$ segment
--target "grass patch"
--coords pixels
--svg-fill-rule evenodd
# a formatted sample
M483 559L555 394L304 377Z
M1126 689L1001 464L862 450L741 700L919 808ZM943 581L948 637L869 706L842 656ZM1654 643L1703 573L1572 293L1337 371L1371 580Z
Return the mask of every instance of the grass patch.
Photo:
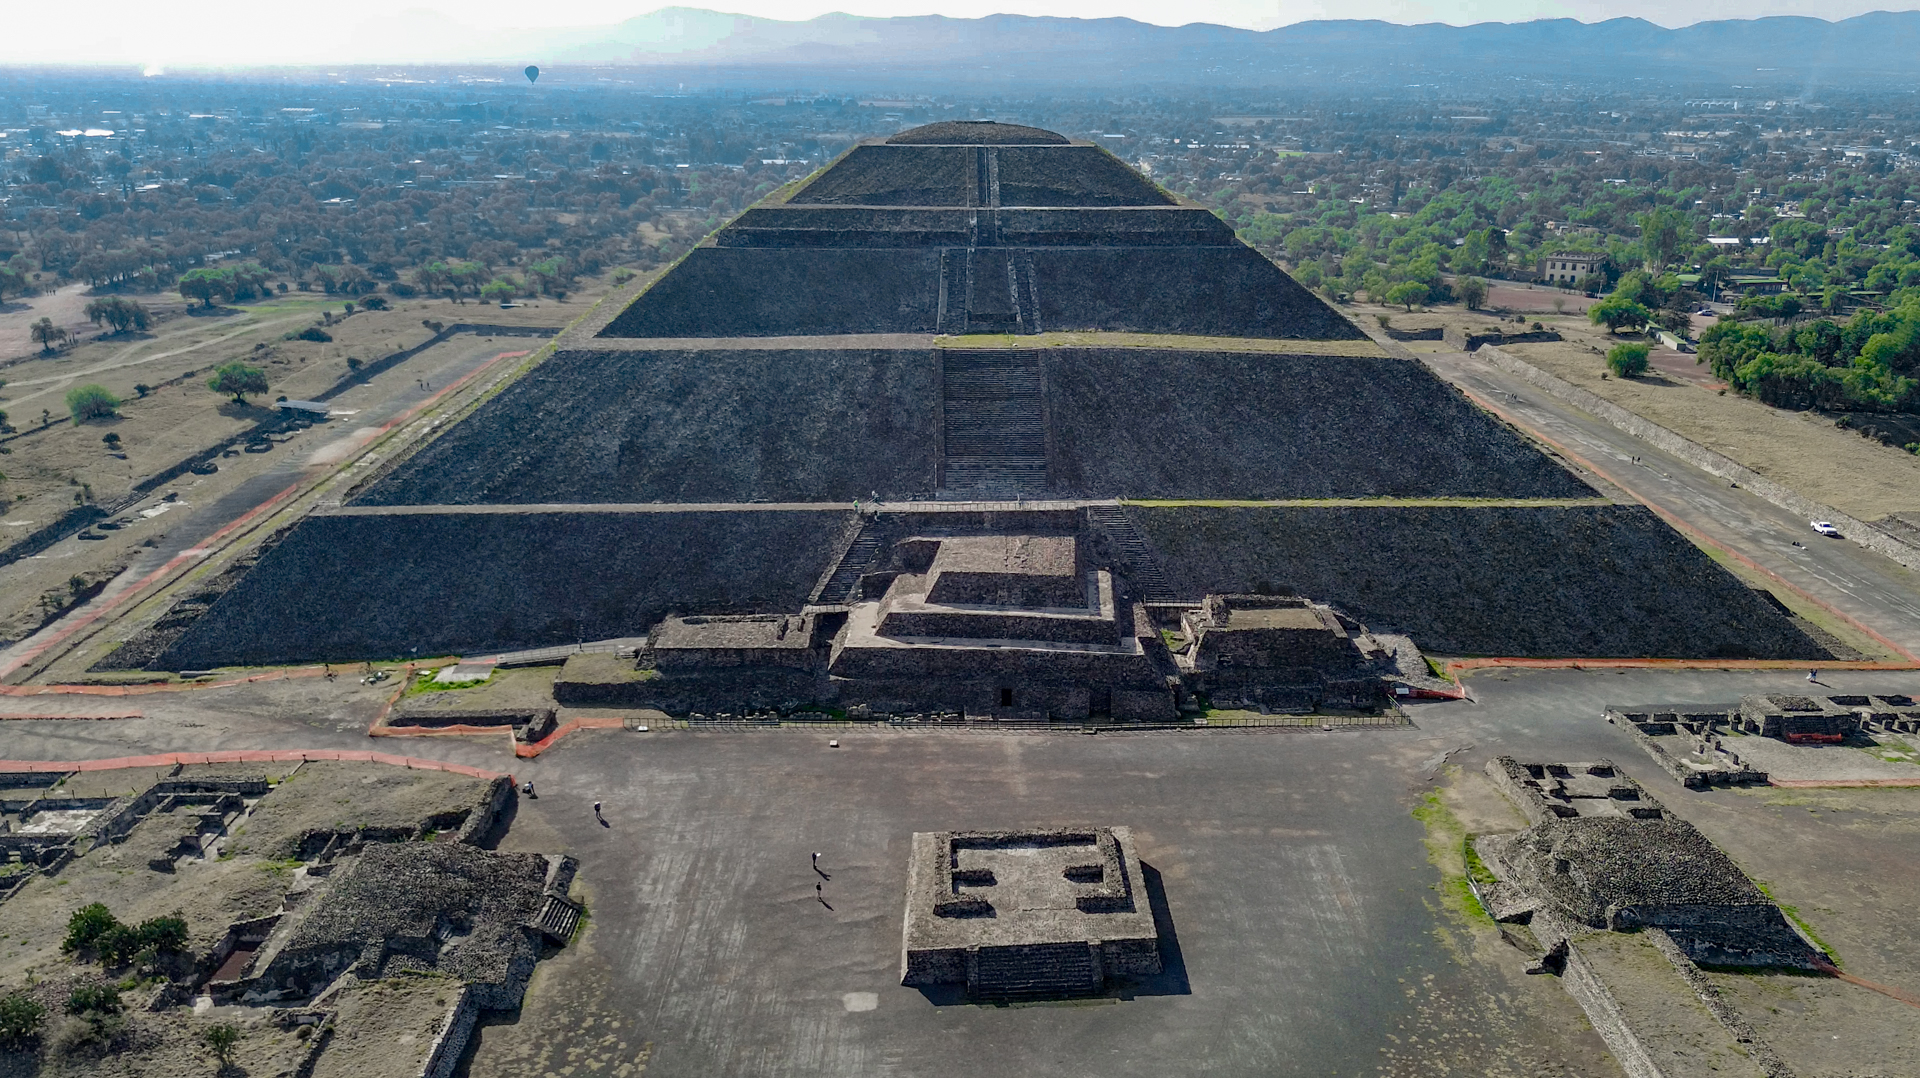
M1809 941L1826 953L1836 968L1841 968L1843 964L1835 950L1818 935L1810 924L1799 915L1798 908L1781 902L1773 893L1769 884L1756 879L1754 884L1767 898L1775 903L1781 911Z
M438 670L432 670L417 674L406 688L404 695L411 696L435 692L451 691L474 688L486 684L490 678L453 682L440 682L436 680Z
M1901 764L1920 764L1920 752L1904 746L1881 743L1869 746L1854 746L1860 751L1885 762Z
M1085 331L1081 332L1050 332L1030 335L996 334L943 335L935 338L935 347L976 348L1144 348L1294 355L1316 355L1385 358L1387 354L1375 343L1367 339L1327 341Z
M1191 507L1246 508L1284 507L1337 508L1360 507L1415 508L1438 507L1488 508L1519 507L1573 508L1612 505L1606 498L1562 498L1516 499L1440 497L1365 497L1354 498L1277 499L1273 500L1235 499L1121 499L1122 504L1153 508Z
M1468 880L1470 851L1467 846L1468 835L1463 824L1444 802L1441 790L1436 789L1428 791L1410 814L1426 829L1425 841L1429 861L1441 873L1441 882L1436 888L1444 908L1472 925L1493 928L1494 922L1472 893Z
M1473 844L1475 835L1467 835L1463 842L1463 857L1468 878L1477 886L1484 889L1498 883L1498 879L1479 856Z

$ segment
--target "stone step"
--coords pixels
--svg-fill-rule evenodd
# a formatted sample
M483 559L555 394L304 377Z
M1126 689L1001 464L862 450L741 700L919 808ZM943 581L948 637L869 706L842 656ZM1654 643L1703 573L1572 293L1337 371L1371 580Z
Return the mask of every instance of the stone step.
M1124 572L1140 594L1141 600L1151 602L1169 602L1177 598L1156 557L1121 506L1095 505L1087 508L1090 522L1105 532L1113 542Z
M564 944L570 940L578 924L581 910L579 906L569 900L551 894L546 896L533 922L533 927L554 942Z
M1090 947L1083 942L1015 947L984 948L980 953L968 991L975 996L994 998L1083 994L1097 990L1100 985L1100 975Z
M865 529L854 540L819 593L814 599L815 603L834 605L848 602L862 575L869 570L881 547L881 538L871 529Z

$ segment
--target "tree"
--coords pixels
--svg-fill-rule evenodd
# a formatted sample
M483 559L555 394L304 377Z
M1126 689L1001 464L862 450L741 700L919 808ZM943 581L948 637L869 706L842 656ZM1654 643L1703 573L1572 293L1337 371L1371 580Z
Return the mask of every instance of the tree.
M1389 305L1403 305L1410 314L1414 303L1423 302L1428 298L1429 288L1420 282L1408 281L1393 285L1386 290L1384 298Z
M65 341L69 335L65 329L55 326L49 317L43 317L31 325L30 331L31 339L42 346L43 354L53 355L55 345Z
M213 378L209 382L209 388L218 393L231 394L237 404L246 405L246 394L263 394L269 391L269 385L264 371L236 360L218 367Z
M486 302L510 302L518 292L516 285L506 278L496 278L480 289L480 298Z
M1649 273L1658 274L1673 262L1691 235L1691 225L1687 217L1677 210L1660 207L1638 215L1636 220L1641 232L1641 244L1644 264Z
M222 1068L229 1064L232 1051L240 1037L240 1031L237 1026L229 1023L219 1023L203 1031L200 1038L215 1055Z
M67 393L66 402L71 416L76 424L95 419L110 418L116 414L120 400L101 385L89 384L74 388Z
M1644 326L1653 319L1652 312L1644 305L1636 301L1618 296L1612 296L1590 307L1588 312L1591 323L1605 324L1610 332L1617 333L1624 326Z
M1608 366L1615 375L1621 377L1633 377L1644 373L1648 367L1649 346L1642 343L1620 343L1610 349L1607 355Z
M233 298L235 282L230 272L207 267L201 267L189 271L179 279L178 290L184 298L201 300L207 309Z
M1454 288L1455 292L1469 310L1477 310L1485 302L1488 292L1487 282L1477 277L1468 276L1457 279Z
M19 1044L28 1040L37 1032L45 1016L46 1008L24 992L14 992L0 998L0 1043Z

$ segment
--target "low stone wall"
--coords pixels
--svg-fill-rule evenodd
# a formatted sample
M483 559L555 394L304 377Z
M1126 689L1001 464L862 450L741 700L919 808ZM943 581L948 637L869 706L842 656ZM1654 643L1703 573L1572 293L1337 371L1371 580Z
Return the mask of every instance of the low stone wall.
M1569 939L1562 981L1563 987L1582 1007L1594 1028L1629 1078L1667 1078L1646 1046L1631 1029L1619 1004L1607 986L1581 953L1577 943Z
M419 1073L419 1078L451 1078L457 1068L482 1009L476 1001L473 986L467 985L461 988L448 1013Z
M1805 497L1727 457L1496 348L1483 348L1480 353L1493 364L1604 420L1617 428L1718 477L1734 482L1778 506L1809 520L1822 519L1834 523L1845 537L1908 568L1920 570L1920 549L1870 524Z
M1495 346L1503 344L1536 343L1559 341L1563 339L1559 332L1546 330L1508 334L1496 330L1488 333L1470 333L1455 327L1447 327L1441 338L1450 346L1460 351L1474 351L1486 346Z

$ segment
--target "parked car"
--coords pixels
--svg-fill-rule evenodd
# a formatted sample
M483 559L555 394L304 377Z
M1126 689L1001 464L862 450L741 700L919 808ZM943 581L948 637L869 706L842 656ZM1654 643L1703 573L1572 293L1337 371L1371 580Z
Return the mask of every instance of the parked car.
M1811 527L1818 533L1824 536L1834 537L1838 537L1842 534L1831 522L1817 520L1811 522Z

